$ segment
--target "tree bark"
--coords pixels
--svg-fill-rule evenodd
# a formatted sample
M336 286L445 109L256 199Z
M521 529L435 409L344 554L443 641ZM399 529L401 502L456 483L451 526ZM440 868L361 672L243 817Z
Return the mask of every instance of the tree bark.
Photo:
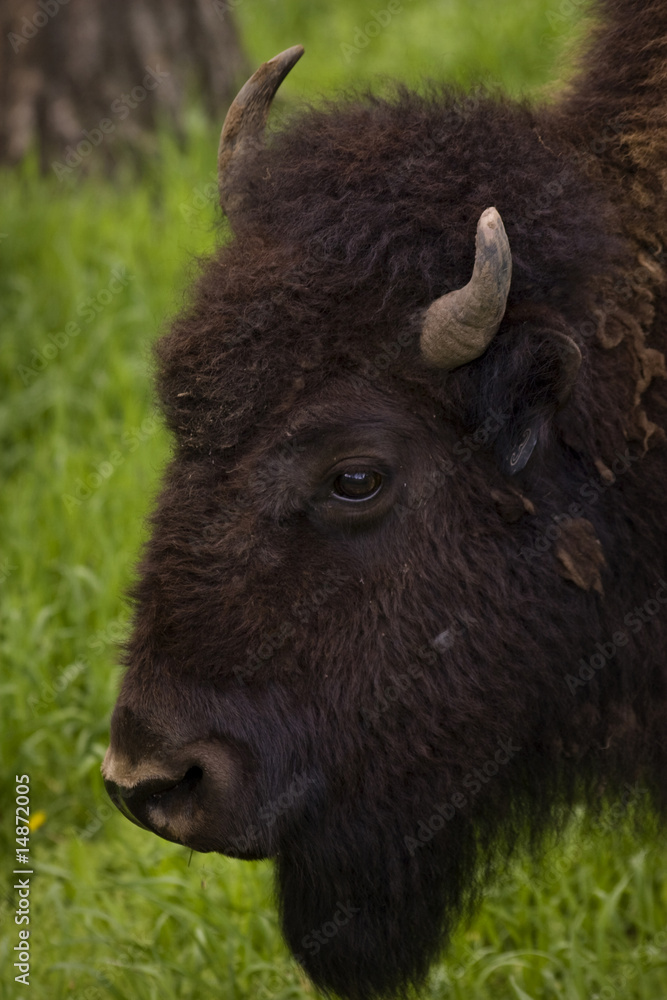
M123 148L141 152L150 146L150 137L158 121L166 118L179 131L187 97L201 93L208 113L221 121L248 69L231 12L238 0L0 0L0 162L12 164L21 160L34 143L38 148L42 170L48 171L60 162L64 170L101 163L113 166Z

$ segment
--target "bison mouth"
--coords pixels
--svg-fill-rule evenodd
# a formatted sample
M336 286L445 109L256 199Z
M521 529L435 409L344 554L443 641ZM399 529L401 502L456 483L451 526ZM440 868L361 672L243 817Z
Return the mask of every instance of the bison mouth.
M203 853L214 851L245 860L260 860L273 854L271 843L255 835L260 832L249 820L246 808L239 807L243 770L233 750L217 740L187 746L167 761L154 759L134 763L127 757L109 749L101 766L106 789L112 801L125 817L136 825L165 839Z

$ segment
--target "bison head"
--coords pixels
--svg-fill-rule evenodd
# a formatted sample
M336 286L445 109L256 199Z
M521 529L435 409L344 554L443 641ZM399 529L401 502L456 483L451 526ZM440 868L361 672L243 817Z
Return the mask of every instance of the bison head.
M235 235L205 267L187 312L158 346L160 395L175 444L137 584L134 628L103 771L112 798L129 819L176 843L242 858L275 858L280 909L286 940L317 985L352 998L392 995L423 977L455 917L473 903L485 876L576 787L568 760L579 759L577 782L587 778L586 752L606 739L603 722L593 713L582 730L580 709L564 696L564 674L603 629L597 590L564 580L551 551L521 557L591 475L595 414L609 403L577 382L583 341L576 328L589 282L608 259L610 243L600 196L559 159L558 130L519 105L447 94L360 99L303 114L265 144L262 131L273 92L302 51L296 47L264 65L240 93L227 118L220 145L220 192ZM598 582L616 556L608 548L593 567ZM560 187L544 202L543 188L553 176ZM571 559L593 560L583 541Z

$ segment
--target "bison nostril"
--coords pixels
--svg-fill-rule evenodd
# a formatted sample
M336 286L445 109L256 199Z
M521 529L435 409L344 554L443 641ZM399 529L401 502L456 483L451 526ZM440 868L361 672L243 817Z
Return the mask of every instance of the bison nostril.
M201 767L193 765L186 773L181 782L182 786L189 791L191 791L199 784L203 777L204 773Z
M193 791L203 778L203 769L196 765L189 768L180 779L158 778L148 779L128 789L120 789L121 796L130 807L132 803L146 803L151 800L159 801L169 793L178 790L186 795Z
M105 778L106 788L113 802L128 819L145 829L156 830L156 822L162 826L167 816L186 815L191 811L193 795L204 778L204 771L199 765L192 765L180 778L168 777L151 777L128 787Z
M134 823L167 839L210 851L210 829L214 831L214 841L223 847L243 833L245 828L235 806L237 791L243 772L233 748L221 741L208 739L190 743L171 753L132 759L121 750L109 749L102 765L102 773L109 796L121 812Z

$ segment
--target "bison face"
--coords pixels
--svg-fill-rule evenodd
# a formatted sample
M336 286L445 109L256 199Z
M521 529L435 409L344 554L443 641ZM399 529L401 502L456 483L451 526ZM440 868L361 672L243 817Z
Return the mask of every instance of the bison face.
M422 417L358 379L335 382L268 442L262 441L222 474L216 462L200 457L174 463L155 518L155 527L137 593L138 607L135 633L128 652L129 668L112 722L112 741L103 771L113 800L130 818L166 837L200 850L215 850L243 857L273 856L282 831L297 823L303 809L326 794L326 780L318 746L332 711L330 699L346 699L355 687L357 703L335 720L335 728L357 740L356 729L373 723L377 698L393 674L349 671L377 653L377 642L391 643L388 600L403 593L411 571L411 523L438 487L438 440L434 416L427 409ZM409 641L418 641L418 662L410 664L410 683L436 658L421 627ZM363 614L353 636L350 613L359 606ZM376 634L374 623L385 622L386 640ZM380 561L373 553L379 542L385 553Z
M553 601L554 586L563 586L550 564L518 558L532 537L537 495L544 519L563 508L560 466L567 448L554 423L576 379L580 356L555 308L534 304L536 271L520 278L534 297L529 308L508 301L512 257L499 213L489 208L486 173L473 195L439 190L449 218L427 212L416 174L406 194L385 205L382 176L364 149L401 149L408 110L378 109L376 141L360 126L320 124L320 149L295 132L313 166L297 177L291 147L262 151L255 131L245 134L238 104L223 129L221 191L238 236L210 262L191 309L159 347L160 393L176 442L135 592L135 623L103 773L112 798L130 819L166 838L202 851L276 859L279 901L286 940L318 985L351 998L386 996L422 978L456 914L476 898L479 869L488 872L524 832L524 800L535 815L549 814L555 764L571 712L554 693L596 614L593 595L571 588ZM430 160L422 171L424 191L435 191L443 169ZM256 151L257 163L245 172L233 158L243 147ZM243 100L260 125L266 113L244 87ZM271 70L261 68L261 95L272 92ZM529 269L542 251L528 246L520 257ZM557 269L558 239L547 249L551 274ZM562 222L586 233L581 212ZM500 141L485 124L478 132L493 146ZM333 171L328 156L350 157ZM250 191L263 211L246 208ZM282 184L280 201L266 190Z
M531 725L538 740L543 719L533 681L548 596L535 587L528 567L517 564L512 600L493 567L506 564L514 541L494 499L495 486L525 514L519 492L507 490L493 446L511 421L511 411L491 408L475 428L453 426L420 388L347 376L319 390L270 435L257 434L225 464L215 455L181 452L168 473L138 585L135 630L127 652L129 666L114 716L104 773L111 796L128 817L164 837L194 848L246 858L276 857L285 935L315 981L351 996L374 995L423 974L444 933L450 912L466 898L471 870L485 846L473 824L498 822Z
M442 649L448 651L474 619L464 600L451 591L452 577L430 565L439 540L431 522L433 509L446 500L442 518L452 538L466 529L466 508L450 496L457 439L426 399L387 388L382 392L360 378L338 379L299 410L271 441L259 440L227 470L201 456L174 462L158 510L140 584L135 632L128 651L129 668L113 718L111 747L103 769L113 798L129 817L164 836L195 848L248 857L275 855L281 838L330 799L332 780L345 786L354 766L363 780L369 746L385 754L393 729L402 731L429 689L427 672L435 668ZM502 428L506 415L494 413L464 447L478 451ZM334 771L328 758L333 744L341 752ZM440 601L444 586L451 590L446 614Z

